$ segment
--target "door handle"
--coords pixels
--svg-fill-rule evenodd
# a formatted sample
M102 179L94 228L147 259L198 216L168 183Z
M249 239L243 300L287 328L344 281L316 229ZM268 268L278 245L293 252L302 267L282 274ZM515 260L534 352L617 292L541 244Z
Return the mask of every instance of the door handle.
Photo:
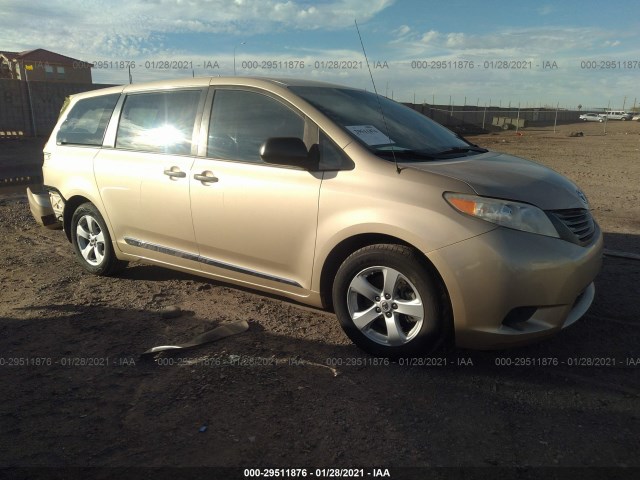
M184 178L186 177L186 173L182 171L179 170L179 167L173 166L170 169L166 170L164 170L164 174L172 178Z
M218 182L218 178L214 176L212 172L210 171L204 171L200 174L194 174L194 179L195 179L205 184Z

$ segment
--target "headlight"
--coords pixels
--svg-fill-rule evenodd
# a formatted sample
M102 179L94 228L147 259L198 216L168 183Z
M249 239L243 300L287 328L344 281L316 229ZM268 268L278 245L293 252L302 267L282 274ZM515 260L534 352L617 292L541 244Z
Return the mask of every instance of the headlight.
M458 211L504 227L559 238L559 234L546 214L539 208L529 204L513 201L483 197L473 195L452 193L446 192L444 196L445 200Z

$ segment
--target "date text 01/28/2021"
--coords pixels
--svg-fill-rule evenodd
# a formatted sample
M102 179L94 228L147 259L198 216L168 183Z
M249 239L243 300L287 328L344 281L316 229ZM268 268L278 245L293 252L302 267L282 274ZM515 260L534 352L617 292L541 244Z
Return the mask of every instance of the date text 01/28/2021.
M309 477L322 478L391 478L391 473L389 469L385 468L318 468L314 469L300 468L245 468L243 471L244 478L305 478Z

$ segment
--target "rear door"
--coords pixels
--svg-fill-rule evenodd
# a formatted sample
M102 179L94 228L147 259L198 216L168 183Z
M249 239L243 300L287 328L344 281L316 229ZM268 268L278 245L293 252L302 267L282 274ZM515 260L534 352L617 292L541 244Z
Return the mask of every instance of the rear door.
M119 120L111 148L102 148L95 160L95 173L101 196L114 231L117 244L122 251L153 259L175 263L176 257L197 257L197 247L191 218L188 175L192 166L196 149L195 139L206 92L203 88L181 89L127 94L121 107Z
M259 148L268 137L297 137L305 140L308 149L314 143L313 134L317 139L317 132L300 112L281 100L264 92L247 89L231 89L217 88L213 94L212 109L207 108L202 127L208 130L206 151L196 159L191 170L191 206L196 239L204 267L208 272L224 277L295 293L310 286L316 235L318 200L322 174L303 169L266 164L260 159Z

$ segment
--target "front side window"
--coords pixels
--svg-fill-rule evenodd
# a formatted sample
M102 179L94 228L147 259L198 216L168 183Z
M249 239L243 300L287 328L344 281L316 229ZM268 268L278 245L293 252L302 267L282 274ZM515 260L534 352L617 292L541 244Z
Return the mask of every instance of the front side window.
M73 106L59 130L56 137L57 144L68 144L94 146L101 146L107 126L120 95L120 93L115 94L98 96L80 100Z
M319 170L341 170L353 168L353 163L345 154L324 132L320 132L319 141Z
M181 90L177 91L130 94L125 100L117 131L116 148L128 149L180 155L190 155L196 116L201 94L201 90Z
M215 93L209 129L207 153L208 157L257 163L262 163L259 154L260 147L269 137L289 137L304 138L304 119L281 103L267 96L254 92L235 90L219 90Z

